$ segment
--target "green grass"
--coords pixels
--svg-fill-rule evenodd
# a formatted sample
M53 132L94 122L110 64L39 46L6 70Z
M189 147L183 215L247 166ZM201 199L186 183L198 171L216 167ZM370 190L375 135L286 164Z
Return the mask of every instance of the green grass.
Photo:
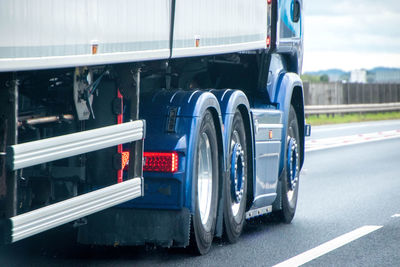
M347 114L342 115L338 114L331 116L333 115L326 116L328 115L311 115L306 118L306 122L309 124L314 125L335 124L355 122L371 121L386 120L396 119L400 119L400 112L385 112L383 113L367 113L359 114L361 113Z

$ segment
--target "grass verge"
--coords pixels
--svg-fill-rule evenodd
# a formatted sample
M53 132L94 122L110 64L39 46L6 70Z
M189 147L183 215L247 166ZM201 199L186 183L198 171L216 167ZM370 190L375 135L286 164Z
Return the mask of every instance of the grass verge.
M385 112L383 113L364 113L342 114L338 114L322 115L316 116L318 115L311 115L306 118L306 122L309 124L314 125L335 124L355 122L371 121L386 120L396 119L400 119L400 112Z

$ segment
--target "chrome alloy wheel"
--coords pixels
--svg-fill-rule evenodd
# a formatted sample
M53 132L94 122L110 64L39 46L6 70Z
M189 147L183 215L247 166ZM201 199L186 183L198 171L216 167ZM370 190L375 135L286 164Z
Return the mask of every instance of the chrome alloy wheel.
M230 172L231 186L232 201L231 206L233 216L236 218L240 208L240 204L243 197L244 185L246 178L245 171L244 152L240 143L239 133L235 130L232 134L231 145L232 149L231 162L231 168Z
M287 162L287 166L288 186L287 197L289 202L291 202L293 198L297 185L299 176L299 161L298 146L295 138L288 136L288 141Z
M211 229L211 224L206 223L209 221L211 207L212 193L212 156L209 138L206 133L202 133L199 144L198 155L199 160L198 163L198 182L197 186L198 196L198 202L200 214L201 221L205 229L208 231Z

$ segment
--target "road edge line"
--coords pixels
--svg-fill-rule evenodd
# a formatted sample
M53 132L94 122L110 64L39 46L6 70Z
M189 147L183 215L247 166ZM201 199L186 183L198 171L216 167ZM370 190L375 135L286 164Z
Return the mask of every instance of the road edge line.
M273 266L274 267L299 266L317 258L332 251L349 243L364 236L369 234L383 227L383 226L366 225L338 237L322 244L314 248L302 253L287 260L278 264Z

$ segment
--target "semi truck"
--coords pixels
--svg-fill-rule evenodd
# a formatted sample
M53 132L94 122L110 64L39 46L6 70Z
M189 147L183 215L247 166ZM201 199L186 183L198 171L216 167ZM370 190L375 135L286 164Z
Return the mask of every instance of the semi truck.
M135 245L152 244L165 247L191 247L198 255L209 252L214 237L222 237L232 244L237 241L247 220L271 213L282 222L291 223L295 213L299 189L299 176L304 160L304 140L310 129L304 118L303 86L300 78L303 56L303 20L301 0L118 0L112 1L96 0L3 0L0 4L0 237L2 243L12 243L67 223L77 228L77 241L83 244L106 245Z

